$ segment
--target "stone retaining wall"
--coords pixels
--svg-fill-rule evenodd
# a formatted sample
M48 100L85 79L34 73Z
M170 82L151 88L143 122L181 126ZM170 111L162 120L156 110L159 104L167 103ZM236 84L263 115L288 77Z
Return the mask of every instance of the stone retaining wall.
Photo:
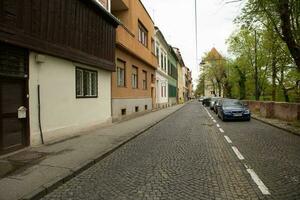
M243 101L248 104L249 109L254 113L260 114L262 117L269 118L275 118L280 119L286 121L293 121L300 120L300 103L293 103L277 102L265 101L267 102L261 101L251 101L245 100L247 101Z

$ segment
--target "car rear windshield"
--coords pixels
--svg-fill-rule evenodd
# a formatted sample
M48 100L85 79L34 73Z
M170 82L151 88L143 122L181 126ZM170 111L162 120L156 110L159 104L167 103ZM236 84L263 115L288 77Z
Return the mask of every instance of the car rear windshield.
M240 107L244 105L243 104L241 101L235 100L232 100L228 101L224 101L223 104L224 107L236 106Z

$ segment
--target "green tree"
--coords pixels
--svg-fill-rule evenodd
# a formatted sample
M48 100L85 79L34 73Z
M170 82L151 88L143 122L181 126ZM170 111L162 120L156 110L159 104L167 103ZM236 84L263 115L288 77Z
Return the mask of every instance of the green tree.
M261 24L271 29L284 41L287 46L290 53L296 65L299 73L300 71L300 0L248 0L242 12L242 15L236 20L240 23L248 27L253 23L257 23Z

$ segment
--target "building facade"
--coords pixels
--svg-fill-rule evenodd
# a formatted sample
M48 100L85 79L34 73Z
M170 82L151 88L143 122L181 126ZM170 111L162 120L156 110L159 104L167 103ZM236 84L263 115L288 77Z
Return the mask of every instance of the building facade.
M178 83L178 79L177 62L178 62L177 57L172 47L170 46L169 45L168 58L168 101L169 107L178 103L177 100L178 92L177 90L178 86L177 81Z
M168 67L169 46L162 33L158 28L159 27L155 27L156 34L155 35L155 45L156 43L155 50L156 48L155 53L157 57L159 65L156 71L156 104L157 108L163 108L168 107L169 101L169 92Z
M185 80L184 79L184 68L185 64L182 57L179 49L175 47L173 47L173 49L176 55L178 63L177 61L177 102L179 103L183 103L185 102L184 93Z
M5 153L31 145L35 145L57 139L67 137L73 134L102 124L111 122L110 98L111 94L111 72L115 70L115 30L119 22L98 2L93 0L47 1L27 1L23 0L17 1L5 1L0 8L1 17L0 24L0 102L1 106L0 113L0 154ZM80 18L76 18L75 12L83 13Z
M113 120L119 120L130 115L152 110L155 105L156 94L155 87L155 73L158 63L155 53L155 46L154 35L155 37L154 23L140 0L113 0L111 6L112 13L121 21L122 25L119 26L117 30L116 45L116 52L115 61L117 66L116 70L112 75L112 114Z

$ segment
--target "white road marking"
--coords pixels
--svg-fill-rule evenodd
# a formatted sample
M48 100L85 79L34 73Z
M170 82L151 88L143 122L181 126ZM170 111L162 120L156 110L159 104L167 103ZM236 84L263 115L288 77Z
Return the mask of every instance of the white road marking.
M224 136L227 141L227 142L231 144L232 143L231 139L227 136L226 135Z
M220 128L220 126L221 125L217 124L217 127Z
M232 148L234 152L240 160L244 160L245 158L243 156L235 146L232 147Z
M215 120L212 121L215 123L217 123L217 121Z
M224 133L224 130L221 128L219 128L220 132L223 133Z
M251 169L247 169L247 171L251 176L251 177L253 180L257 185L260 190L261 190L262 194L266 195L270 195L270 193L268 189L262 181L255 172L255 171Z

